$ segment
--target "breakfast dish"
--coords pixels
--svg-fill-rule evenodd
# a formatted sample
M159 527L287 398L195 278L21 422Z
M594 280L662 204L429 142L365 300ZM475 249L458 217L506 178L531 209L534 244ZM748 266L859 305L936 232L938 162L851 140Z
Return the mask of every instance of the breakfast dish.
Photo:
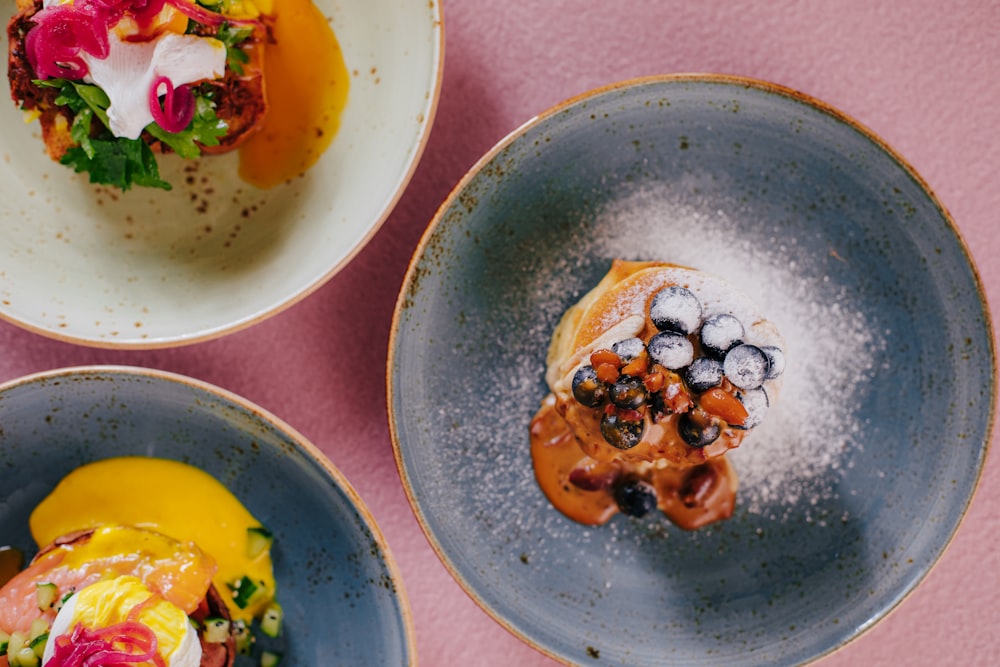
M238 655L254 651L255 633L278 637L283 613L276 597L270 555L272 535L218 482L199 469L178 462L142 457L120 457L89 464L71 472L31 514L30 528L41 549L28 565L0 588L0 667L74 667L93 664L131 664L164 667L229 667ZM277 652L260 649L262 663L276 664ZM170 489L185 488L184 499L169 501Z
M616 261L601 282L565 313L553 334L547 358L546 382L551 391L530 424L532 460L539 485L553 505L567 516L584 524L603 524L618 512L641 517L657 507L681 528L692 529L732 516L738 479L724 453L739 446L750 431L760 424L781 390L785 344L774 324L758 313L752 301L715 276L667 263Z
M156 155L173 152L186 159L240 149L240 175L247 182L265 189L299 175L312 166L331 142L347 97L348 77L336 38L320 11L308 0L39 0L18 0L18 12L8 23L8 71L13 99L31 120L38 118L49 157L80 172L88 172L92 182L128 189L134 185L171 189L171 184L161 178Z
M155 154L171 151L187 158L233 150L259 129L267 110L263 77L263 52L269 21L252 2L222 2L212 9L189 0L74 0L67 2L18 0L18 12L8 24L9 50L8 72L12 97L30 117L38 117L47 153L54 160L90 175L91 181L128 189L132 184L169 189L169 184L160 179Z
M7 639L6 656L0 658L0 665L27 666L36 664L69 667L95 651L113 651L121 662L161 664L169 667L192 666L220 667L232 665L236 652L231 620L226 605L211 581L215 562L194 545L186 545L158 533L130 527L106 526L65 536L44 547L28 567L20 572L0 592L0 640ZM115 649L113 635L127 636L137 650Z

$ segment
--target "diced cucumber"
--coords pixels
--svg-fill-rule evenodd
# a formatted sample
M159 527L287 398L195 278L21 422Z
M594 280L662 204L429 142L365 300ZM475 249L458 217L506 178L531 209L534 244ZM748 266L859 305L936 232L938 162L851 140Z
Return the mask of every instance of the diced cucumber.
M40 663L40 659L31 648L27 646L23 646L14 654L8 652L8 662L10 667L37 667Z
M30 640L28 645L39 658L43 657L49 636L50 636L48 631L44 631Z
M237 652L243 655L249 655L254 643L254 638L252 633L244 621L238 620L233 622L232 627L232 631L235 641Z
M37 618L32 622L27 639L30 643L32 641L41 635L48 633L50 627L48 621L44 618Z
M223 618L215 617L204 620L204 629L203 638L206 643L223 643L229 638L231 625L230 621Z
M36 583L36 595L39 611L46 611L52 608L58 597L58 591L55 583Z
M277 667L281 661L281 654L265 650L261 652L260 663L260 667Z
M244 609L265 596L270 597L269 588L261 581L256 581L247 576L243 576L241 579L228 585L232 593L234 602L239 608Z
M9 635L7 652L9 660L14 659L17 655L26 645L28 638L23 632L15 631ZM15 667L12 662L10 666Z
M261 527L249 527L246 532L247 536L246 551L246 557L252 560L257 558L262 554L270 550L274 538L272 533L265 528Z
M72 597L75 593L74 589L70 589L70 590L62 596L56 604L54 608L57 614L66 603L68 599Z
M44 655L45 648L49 635L49 624L47 620L43 618L37 618L32 623L30 627L29 633L25 641L25 646L30 649L40 658Z
M273 638L280 635L283 617L283 610L278 602L272 601L263 614L260 621L260 630L266 635Z

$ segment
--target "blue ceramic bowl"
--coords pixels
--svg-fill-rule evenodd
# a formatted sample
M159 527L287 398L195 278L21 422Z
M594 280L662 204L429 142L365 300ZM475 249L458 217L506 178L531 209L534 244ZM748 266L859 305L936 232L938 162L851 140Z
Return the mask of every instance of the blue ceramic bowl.
M995 397L995 363L991 322L975 268L952 220L916 172L870 131L825 104L770 83L720 76L671 76L624 82L578 97L530 121L481 159L445 202L419 245L398 300L388 366L391 432L405 487L426 534L453 576L483 608L512 632L557 660L582 665L785 665L805 663L846 643L879 620L914 588L945 549L971 500L991 435ZM731 456L742 480L734 518L697 532L682 532L658 516L639 520L619 515L603 528L574 524L551 507L535 484L529 455L528 423L547 390L543 378L548 340L562 312L598 281L614 258L666 260L722 275L752 295L788 340L784 390L763 424Z
M33 544L28 527L29 513L63 476L82 464L119 455L145 455L179 460L205 470L225 484L257 518L276 535L273 555L279 598L285 612L283 649L287 665L416 665L412 624L407 599L391 554L369 511L344 477L302 436L263 410L223 390L182 376L138 368L91 367L53 371L0 385L0 533L3 543L33 554Z

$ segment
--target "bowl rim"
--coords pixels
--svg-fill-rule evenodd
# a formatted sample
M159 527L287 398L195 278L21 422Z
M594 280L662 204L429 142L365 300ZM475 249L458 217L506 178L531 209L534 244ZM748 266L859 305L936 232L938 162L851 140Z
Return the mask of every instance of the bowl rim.
M353 260L380 230L397 206L420 163L431 135L440 102L445 58L445 20L442 0L429 0L427 5L431 13L432 33L436 38L432 47L434 72L429 89L418 138L408 158L405 171L400 175L393 193L383 204L378 215L363 235L358 238L341 259L312 281L281 301L246 315L241 319L198 332L171 336L150 340L119 340L70 334L25 321L0 308L0 320L8 322L20 328L47 338L97 349L144 350L179 347L220 338L256 325L287 310L305 299L327 283Z
M581 103L616 91L653 85L677 83L725 85L756 90L797 102L830 117L856 131L895 161L929 198L954 236L971 272L984 316L992 378L988 415L982 452L970 492L959 517L937 555L901 595L841 642L807 659L804 664L810 664L844 648L883 620L900 606L936 566L950 546L969 511L979 486L992 442L995 427L998 392L998 371L994 325L983 282L968 245L951 215L930 186L911 164L875 132L851 116L830 104L799 90L767 80L740 75L706 72L682 72L633 77L594 87L555 104L528 119L504 136L469 168L437 209L421 237L411 257L394 306L388 348L386 371L386 403L393 454L407 500L420 527L441 563L468 596L498 624L524 643L557 662L574 665L569 659L538 643L490 605L458 570L431 529L417 498L404 462L394 406L395 401L394 380L401 319L413 294L419 290L420 264L431 241L445 216L472 180L499 154L532 129Z
M293 427L269 411L241 396L214 384L175 372L128 365L105 365L95 364L65 367L32 373L8 380L0 383L0 399L11 390L28 387L40 382L75 377L87 379L102 376L124 376L181 385L210 394L242 409L290 439L301 452L324 472L337 488L345 494L382 554L382 560L389 575L394 583L394 592L399 604L406 650L409 657L409 667L417 667L417 650L414 618L400 568L381 529L367 505L347 478L320 449Z

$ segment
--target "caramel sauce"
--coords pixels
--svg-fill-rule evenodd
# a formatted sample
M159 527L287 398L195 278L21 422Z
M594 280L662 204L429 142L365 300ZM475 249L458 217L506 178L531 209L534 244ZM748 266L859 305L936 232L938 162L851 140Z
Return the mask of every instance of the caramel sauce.
M349 87L348 72L340 46L327 20L310 0L276 0L274 4L273 42L266 45L264 57L264 75L268 108L261 130L248 139L239 149L239 175L244 181L261 188L270 188L302 174L315 164L332 141L339 127L341 113L346 105Z
M558 409L555 397L549 394L530 423L531 453L535 475L540 488L553 506L569 518L585 525L602 525L619 511L613 492L615 481L626 477L642 479L653 485L657 492L659 509L675 524L682 529L693 530L718 520L729 518L734 511L737 480L735 472L725 457L719 455L697 464L686 463L683 467L651 464L640 457L624 458L622 452L600 442L600 436L586 439L592 446L585 450ZM615 457L603 450L605 446L620 455ZM590 451L597 453L601 458L588 455ZM673 438L679 438L674 427Z
M618 511L617 504L607 489L586 490L569 481L573 470L590 466L591 470L601 463L585 455L564 420L555 409L555 398L549 394L530 424L531 452L536 479L542 491L553 505L569 518L583 524L596 525L605 523Z
M740 445L747 431L725 427L716 441L703 448L690 447L681 437L677 428L678 414L665 415L655 422L646 416L646 428L639 444L628 450L617 449L606 441L600 431L600 413L577 402L571 397L557 399L554 408L576 436L579 448L588 456L601 461L622 460L635 463L664 460L676 467L688 467L702 464L709 460L722 456L725 452Z
M749 414L739 397L737 388L724 376L716 386L695 393L680 372L653 362L646 351L624 360L613 351L614 343L635 336L647 344L659 331L650 318L650 305L658 291L675 284L698 292L702 304L742 313L739 317L758 340L780 340L780 336L747 299L716 278L677 265L660 262L635 262L616 259L602 280L564 313L555 329L547 355L545 379L551 391L530 424L531 450L537 482L552 504L571 519L590 525L604 523L620 510L615 499L616 491L634 480L650 484L656 492L658 508L679 527L691 530L733 515L738 478L724 455L741 444L748 431L743 428ZM572 385L576 370L585 365L592 369L594 381L610 387L622 374L641 381L648 395L630 408L627 400L617 405L606 396L580 402L574 395ZM642 426L605 435L601 430L602 416L611 415L628 423L642 422ZM687 335L695 358L706 356L696 332ZM624 511L640 512L642 495L638 507L627 507ZM702 438L706 426L713 429L708 437ZM689 443L707 442L702 448Z

